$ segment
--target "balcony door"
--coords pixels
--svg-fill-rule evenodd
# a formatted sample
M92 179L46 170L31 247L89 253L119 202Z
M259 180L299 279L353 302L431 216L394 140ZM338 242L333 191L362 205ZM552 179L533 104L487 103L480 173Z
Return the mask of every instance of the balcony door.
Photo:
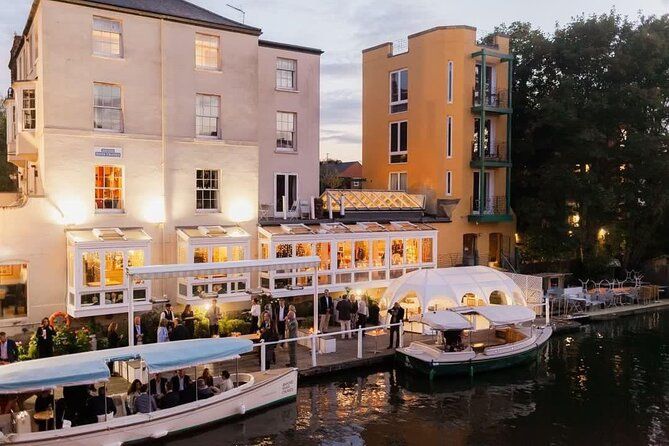
M467 234L463 234L463 266L473 266L477 265L478 261L477 240L477 234L473 233L469 233Z
M494 79L494 73L493 66L489 65L486 65L485 70L486 83L485 88L486 96L489 100L492 94L495 80ZM477 95L480 94L481 78L481 64L476 64L475 73L475 90Z
M298 178L297 174L291 173L275 173L275 216L279 217L285 214L290 215L296 214L297 210L296 203L298 199Z
M485 119L484 130L483 149L484 156L489 157L494 154L494 145L491 141L492 137L492 128L490 119ZM478 154L479 148L480 119L475 117L474 122L473 147L474 153Z
M474 171L473 174L472 208L473 213L485 213L491 211L493 204L491 177L491 172L484 172L484 179L483 183L484 193L480 195L480 171Z

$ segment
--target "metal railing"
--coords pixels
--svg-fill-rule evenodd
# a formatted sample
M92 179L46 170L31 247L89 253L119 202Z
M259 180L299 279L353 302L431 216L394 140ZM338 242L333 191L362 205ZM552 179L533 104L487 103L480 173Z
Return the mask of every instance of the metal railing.
M476 198L472 198L471 203L471 215L506 215L508 212L505 196L489 196L491 197L486 197L482 200Z
M487 161L508 161L507 142L488 141L484 141L483 158ZM478 145L479 141L475 138L472 142L472 161L479 161L481 158L481 154Z
M483 102L481 99L481 93L479 88L474 88L472 98L473 106L480 107L483 103L486 107L499 108L507 108L509 103L508 98L509 98L507 90L488 91L485 92Z
M466 255L460 252L458 253L448 253L439 255L438 263L438 267L472 266L482 265L487 266L489 259L488 255L479 253L477 250L474 253Z
M346 330L341 330L332 332L313 334L291 338L268 342L261 341L253 345L253 349L258 348L260 351L260 369L262 372L266 371L267 347L272 345L276 346L286 343L304 341L308 340L310 342L311 358L312 367L318 367L318 339L325 337L334 337L349 334L357 334L357 351L356 358L359 359L363 358L363 333L367 331L382 329L388 329L394 326L398 326L399 347L403 347L403 342L404 330L403 326L404 322L400 322L392 324L385 324L369 327Z

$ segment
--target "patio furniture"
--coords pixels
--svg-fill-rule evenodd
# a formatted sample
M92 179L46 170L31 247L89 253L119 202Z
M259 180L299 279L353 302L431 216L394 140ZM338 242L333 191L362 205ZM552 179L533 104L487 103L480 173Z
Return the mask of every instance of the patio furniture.
M299 204L298 200L295 200L291 206L288 212L288 219L291 220L296 220L298 216L298 208Z
M299 203L299 218L302 219L309 219L311 214L310 209L309 202L306 200L300 200Z
M261 204L259 205L258 216L259 220L267 220L271 217L272 209L271 205L267 204Z

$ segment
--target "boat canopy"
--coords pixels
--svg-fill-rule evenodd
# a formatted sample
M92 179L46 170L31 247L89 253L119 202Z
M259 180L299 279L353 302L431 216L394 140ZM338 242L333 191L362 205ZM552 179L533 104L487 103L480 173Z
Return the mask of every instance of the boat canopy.
M429 326L433 329L442 331L449 330L463 330L472 328L472 323L460 314L449 310L444 310L440 311L435 311L426 313L422 315L421 322Z
M475 312L486 318L494 325L508 325L531 321L535 319L536 315L530 308L522 306L512 305L491 305L485 306L471 308L471 311Z
M123 361L141 359L145 362L149 373L158 373L231 359L252 350L252 341L240 338L210 338L151 344L81 353L19 362L0 367L0 394L10 394L52 389L56 387L79 385L107 381L111 375L107 363L113 361Z
M471 298L486 305L495 304L527 306L521 289L512 278L500 271L493 268L482 266L473 266L469 267L456 267L418 270L407 274L393 281L385 291L381 299L381 308L391 308L395 302L401 301L407 297L416 297L423 313L427 313L430 309L437 310L458 307L469 304Z

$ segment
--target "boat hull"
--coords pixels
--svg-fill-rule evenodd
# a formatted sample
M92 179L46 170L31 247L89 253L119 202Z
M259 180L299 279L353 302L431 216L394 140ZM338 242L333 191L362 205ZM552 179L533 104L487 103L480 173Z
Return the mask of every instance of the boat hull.
M552 332L551 328L547 328L545 332L537 338L537 342L520 351L516 351L494 356L488 356L484 354L480 354L469 360L453 361L427 361L408 354L401 349L397 350L395 358L396 364L406 369L428 375L431 379L442 376L462 375L488 372L521 365L536 360L537 356L544 347Z
M59 445L88 446L92 445L109 446L117 446L139 442L143 440L162 438L173 434L234 418L278 404L295 399L297 392L297 369L268 370L269 377L264 376L261 382L255 382L247 388L243 386L205 400L198 401L148 414L140 414L116 418L107 422L53 431L11 436L5 439L5 443L11 445L35 445L44 446Z

